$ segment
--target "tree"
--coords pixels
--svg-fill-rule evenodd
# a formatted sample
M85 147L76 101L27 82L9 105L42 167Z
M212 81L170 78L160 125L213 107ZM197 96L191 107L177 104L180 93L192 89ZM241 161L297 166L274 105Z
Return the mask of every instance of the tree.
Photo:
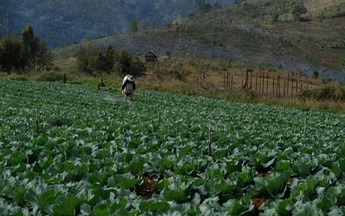
M0 44L0 67L8 73L13 69L17 70L24 69L24 68L26 64L26 59L24 58L22 46L21 42L18 38L8 35L3 38Z
M113 49L110 45L106 51L104 59L105 61L104 66L104 70L109 72L112 71L114 67L116 54L114 49Z
M206 3L206 0L189 0L190 2L194 2L196 4L197 8L200 13L206 13L212 10L212 6L208 3Z
M235 0L234 3L235 4L240 4L246 0Z
M308 12L306 8L302 2L298 1L294 2L291 6L291 13L294 17L295 21L297 21L301 20L301 15L302 15Z
M138 30L139 23L138 20L134 20L133 22L132 20L131 27L132 32L137 32Z
M77 66L79 71L84 72L88 71L89 69L88 57L88 53L86 49L82 46L80 46L77 58Z
M28 28L23 29L21 33L24 51L24 53L27 57L28 62L28 66L31 67L35 68L35 67L37 63L37 57L40 50L40 46L39 44L40 40L39 38L35 36L33 29L31 25L30 25L26 27Z
M28 26L27 28L22 30L22 35L21 39L8 35L2 38L0 45L0 67L9 73L13 69L19 71L23 71L27 68L35 68L38 66L43 69L48 69L52 64L52 60L53 56L51 52L47 49L45 39L40 44L40 39L34 35L32 27Z
M37 58L37 65L42 69L49 69L52 65L53 55L47 48L46 44L46 40L42 40L40 44L39 50Z
M123 75L130 74L135 76L139 76L143 75L146 69L145 65L144 64L140 58L134 54L131 53L126 50L121 50L118 56L117 61L118 66L120 70L120 74Z
M272 17L272 22L275 23L279 21L279 14L273 14Z
M110 45L104 53L100 53L96 54L86 49L81 46L78 53L78 67L79 71L83 72L87 72L91 74L94 72L117 72L121 75L131 74L137 76L143 75L146 69L145 65L141 59L136 55L126 50L121 50L118 54Z

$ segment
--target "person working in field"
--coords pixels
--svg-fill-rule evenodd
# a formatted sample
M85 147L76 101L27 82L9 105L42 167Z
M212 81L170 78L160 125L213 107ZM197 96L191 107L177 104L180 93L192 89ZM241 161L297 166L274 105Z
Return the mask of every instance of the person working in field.
M136 87L134 79L135 78L131 75L126 75L123 80L122 89L122 93L124 94L125 98L125 100L130 99L128 100L133 100L134 98L134 94Z

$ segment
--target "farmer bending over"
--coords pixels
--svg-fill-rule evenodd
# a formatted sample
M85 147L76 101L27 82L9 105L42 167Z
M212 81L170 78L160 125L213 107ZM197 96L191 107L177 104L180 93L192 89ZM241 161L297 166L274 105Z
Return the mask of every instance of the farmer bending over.
M128 99L133 100L135 88L136 88L134 78L132 75L126 75L124 78L122 88L122 92L124 95L126 100Z

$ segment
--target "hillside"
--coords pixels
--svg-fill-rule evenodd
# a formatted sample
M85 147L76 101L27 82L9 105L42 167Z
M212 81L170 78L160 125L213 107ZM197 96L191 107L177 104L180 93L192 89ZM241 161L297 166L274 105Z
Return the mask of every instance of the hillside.
M35 0L25 1L8 0L1 1L0 10L0 19L8 23L0 29L0 36L9 33L19 35L21 30L28 25L32 25L37 35L41 38L46 40L49 47L53 47L62 46L87 40L112 35L118 33L131 31L133 20L138 22L138 30L142 30L155 28L171 22L179 17L185 17L194 12L196 8L194 1L186 0L162 0L158 1L144 0L105 0L101 1L91 0L60 1L54 0L41 1ZM222 0L217 2L224 7L233 4L233 1ZM217 1L211 0L206 2L213 6Z
M345 58L345 42L342 34L345 30L345 10L345 4L341 1L318 1L318 7L310 1L305 1L305 5L309 11L302 16L304 21L295 21L287 8L290 1L276 1L272 2L267 0L255 1L249 0L232 7L197 16L193 16L151 31L143 31L138 33L122 34L103 38L83 43L82 46L104 49L109 46L119 49L124 48L135 52L139 55L143 55L149 50L153 50L162 57L170 53L174 56L186 58L197 58L218 59L262 67L273 68L310 75L316 72L323 77L345 82L344 70ZM79 44L54 51L57 58L77 55Z

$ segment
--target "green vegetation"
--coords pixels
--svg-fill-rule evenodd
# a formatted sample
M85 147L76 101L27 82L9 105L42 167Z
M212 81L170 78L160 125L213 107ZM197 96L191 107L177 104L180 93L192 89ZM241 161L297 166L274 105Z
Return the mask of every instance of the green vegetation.
M272 104L287 107L308 107L313 110L342 113L344 109L345 88L343 84L317 77L310 78L300 74L276 70L271 68L257 67L251 67L252 71L246 77L247 66L245 65L221 61L189 59L182 59L173 57L160 59L158 65L143 62L143 60L125 50L116 51L110 47L102 54L92 49L88 50L81 47L80 50L84 50L86 58L75 58L61 59L54 61L54 69L40 73L34 72L20 75L15 73L7 74L0 74L0 80L25 80L76 83L83 83L96 87L102 82L108 87L119 88L124 75L129 71L136 72L130 68L147 68L139 70L135 75L139 90L154 90L164 92L172 92L184 95L198 95L213 98L258 103ZM107 66L106 62L113 62L112 67L108 70L97 68ZM113 56L106 61L107 56ZM85 63L84 69L80 66ZM108 52L113 54L105 54Z
M49 69L52 65L53 56L51 52L47 49L45 40L41 41L37 36L35 36L33 28L29 25L24 29L22 31L21 40L15 37L10 35L5 36L0 43L0 70L3 70L10 74L11 70L19 72L26 72L29 70L45 70Z
M291 13L294 17L294 19L298 21L302 19L301 18L302 15L307 13L308 12L307 9L301 1L298 1L294 2L291 9Z
M140 76L144 74L146 70L144 62L140 58L134 54L129 52L126 50L121 50L117 53L110 45L103 55L103 53L94 54L96 51L90 48L88 50L81 46L79 51L77 55L77 59L78 69L81 72L87 72L91 75L94 75L98 73L106 72L110 74L115 72L117 74L123 76L130 73L134 76Z
M217 10L221 9L221 6L217 0L213 5L210 3L209 3L205 0L187 0L190 2L194 2L197 7L198 12L202 14L207 13L213 10Z
M2 39L0 47L1 70L0 77L0 158L0 215L201 215L341 215L345 213L345 186L344 134L345 86L327 78L326 72L332 70L338 73L338 80L342 81L345 56L342 32L344 19L342 9L334 10L333 5L341 5L340 1L325 4L325 15L318 12L311 14L311 1L299 1L241 0L233 8L213 11L208 7L214 5L204 1L195 1L200 11L186 19L176 16L174 23L151 31L140 31L143 23L136 17L131 17L133 32L55 49L54 67L50 65L52 56L30 26L23 30L21 39L9 36ZM120 91L123 75L129 73L135 75L138 88L133 102L124 101ZM144 63L142 58L149 46L157 48L161 57L156 64ZM55 10L56 2L46 1ZM154 2L158 9L165 1ZM44 67L43 59L47 60L49 67ZM78 1L69 3L74 8ZM67 30L62 20L61 28ZM81 14L90 12L86 8ZM304 76L307 71L312 77ZM35 2L24 1L28 5Z
M265 0L259 1L247 0L234 6L203 14L195 13L184 19L180 16L172 23L160 28L148 31L140 31L133 33L116 35L82 43L85 48L91 46L98 50L103 50L107 47L111 46L119 49L123 48L138 55L142 56L152 49L161 57L167 56L188 59L203 59L228 61L232 63L256 67L273 68L284 71L311 75L317 70L320 78L336 80L340 82L345 82L344 76L345 46L341 32L345 32L344 23L344 17L334 11L333 15L321 16L318 11L325 7L329 8L333 5L340 5L340 1L330 1L326 4L320 1L317 5L306 2L303 6L297 1L287 1L283 0L273 1ZM53 51L57 58L64 58L77 55L80 44L71 46L59 48ZM305 7L307 13L303 8L294 12L300 6Z
M27 214L44 215L75 215L79 214L106 215L180 214L203 215L220 213L230 215L319 215L323 214L338 215L344 214L344 138L345 119L343 115L313 112L306 109L288 109L263 105L257 105L150 91L138 91L134 102L124 101L118 90L111 88L104 88L100 90L92 86L42 82L20 81L0 81L0 95L1 99L0 122L0 166L2 183L0 187L0 211L5 215Z
M7 0L0 5L0 20L7 19L6 29L0 28L0 37L9 33L20 34L20 30L29 24L34 26L39 36L46 39L50 48L53 47L64 46L82 41L116 34L122 32L128 32L132 30L133 20L137 20L136 26L138 30L146 30L155 28L170 23L179 16L185 17L192 13L196 10L196 6L187 0L162 0L158 1L144 0L104 0L100 2L96 0L76 0L72 2L66 1L48 0L43 3L38 0L23 1ZM217 2L222 6L227 6L232 5L232 1L226 0L208 0L207 2L213 5Z

